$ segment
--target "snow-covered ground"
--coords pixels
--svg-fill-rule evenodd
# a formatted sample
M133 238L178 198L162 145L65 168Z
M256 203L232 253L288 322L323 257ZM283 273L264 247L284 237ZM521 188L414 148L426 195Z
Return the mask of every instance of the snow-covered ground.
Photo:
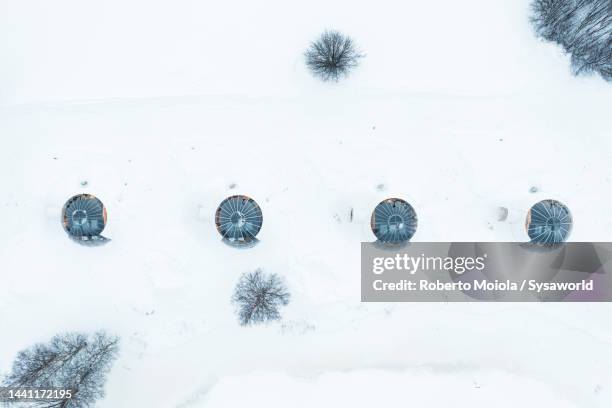
M566 57L555 46L537 41L529 29L527 0L403 1L313 1L296 4L280 1L6 1L0 2L0 228L0 372L8 370L17 351L62 331L104 329L122 336L122 352L111 373L101 408L143 407L152 408L268 407L360 407L386 405L504 407L609 407L612 402L612 332L610 304L360 304L359 242L373 240L368 221L374 205L391 195L409 200L420 216L415 241L523 241L525 211L538 200L552 197L567 204L575 218L572 241L611 241L610 200L612 196L612 87L601 79L571 77ZM280 324L251 328L239 327L229 299L238 276L259 267L285 276L293 296ZM322 84L310 76L303 65L302 51L321 30L334 27L351 34L368 56L349 79L339 84ZM222 244L214 226L214 210L223 198L237 193L250 195L261 205L265 217L258 246L239 251ZM68 239L59 222L60 208L69 197L82 191L97 195L108 208L107 246L81 247ZM508 221L497 222L497 206L509 207Z

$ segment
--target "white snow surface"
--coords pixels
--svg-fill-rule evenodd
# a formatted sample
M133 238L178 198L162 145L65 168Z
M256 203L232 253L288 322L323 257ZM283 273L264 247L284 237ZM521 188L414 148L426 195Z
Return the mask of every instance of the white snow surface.
M402 197L411 203L420 217L415 241L525 241L524 218L530 205L549 197L566 203L574 215L573 241L611 241L612 87L598 77L573 77L559 48L535 39L528 24L528 0L355 1L341 0L294 3L279 1L57 1L5 0L0 3L0 134L4 145L0 152L0 372L8 371L18 351L63 331L105 329L122 337L121 353L109 376L101 408L320 407L422 406L521 407L609 407L612 403L612 329L609 304L372 304L360 303L360 242L373 240L368 221L373 207L385 197ZM285 276L293 297L280 323L250 328L239 327L229 298L240 274L259 268ZM350 33L367 55L353 75L339 84L324 84L311 77L303 65L303 49L326 27ZM224 245L214 227L214 210L221 201L231 194L247 194L259 202L265 216L257 247L241 251ZM107 246L81 247L68 239L59 222L61 207L72 194L92 192L108 207ZM510 209L507 221L496 221L500 205Z

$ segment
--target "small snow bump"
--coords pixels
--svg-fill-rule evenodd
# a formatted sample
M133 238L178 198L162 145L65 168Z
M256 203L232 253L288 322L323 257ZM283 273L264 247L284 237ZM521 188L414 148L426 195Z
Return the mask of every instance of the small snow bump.
M508 209L505 207L498 207L497 212L497 220L500 222L502 222L506 220L508 216Z

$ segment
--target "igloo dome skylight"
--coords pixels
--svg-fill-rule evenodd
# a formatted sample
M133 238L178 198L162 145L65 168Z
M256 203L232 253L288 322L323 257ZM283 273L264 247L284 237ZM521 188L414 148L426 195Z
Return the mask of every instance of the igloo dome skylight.
M262 211L256 202L252 199L243 195L237 195L226 198L219 206L215 215L215 221L217 229L224 239L232 243L242 243L247 244L256 241L256 236L260 230L262 225L263 219Z
M373 232L381 243L401 243L410 240L416 231L417 225L417 216L412 206L407 202L401 199L395 198L390 198L383 201L377 205L372 214L371 221L371 227Z
M568 237L571 231L572 225L572 217L568 208L563 204L556 200L548 199L539 202L532 206L527 215L526 224L527 231L532 243L552 245L564 242Z
M107 219L107 215L106 210L102 202L94 196L89 194L80 194L69 199L63 207L62 216L62 224L67 233L72 237L85 240L99 237L105 227Z

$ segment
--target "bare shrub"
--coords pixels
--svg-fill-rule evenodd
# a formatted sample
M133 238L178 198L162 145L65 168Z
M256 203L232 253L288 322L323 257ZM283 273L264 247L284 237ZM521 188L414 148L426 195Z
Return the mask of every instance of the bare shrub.
M282 279L275 274L266 274L260 269L253 272L243 274L236 285L232 300L237 308L237 312L240 324L244 326L249 325L263 323L270 321L281 319L279 308L288 304L290 299L290 295Z
M13 365L11 373L3 381L4 386L14 388L59 389L70 389L72 393L70 397L59 400L42 400L27 406L35 406L39 408L82 408L93 407L96 401L104 396L104 385L106 381L106 377L118 352L119 338L107 335L103 331L89 335L78 333L65 333L53 337L49 343L35 345L18 353Z
M347 76L352 69L358 66L360 60L364 55L359 52L351 38L335 30L325 30L317 40L313 41L305 53L306 60L306 64L313 74L325 81L337 81L341 78Z
M612 81L612 3L608 0L533 0L531 20L537 35L545 40L558 43L571 57L572 72L576 75L590 73L598 73L607 81Z

